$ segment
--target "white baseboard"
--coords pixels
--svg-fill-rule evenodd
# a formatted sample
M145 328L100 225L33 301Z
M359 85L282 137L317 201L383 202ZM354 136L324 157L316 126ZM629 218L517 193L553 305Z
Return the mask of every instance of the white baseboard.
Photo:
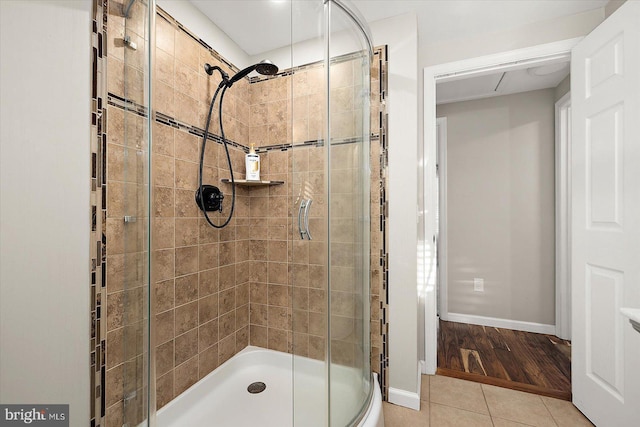
M420 409L421 376L423 371L424 361L418 361L417 372L417 392L411 392L404 390L389 387L388 394L388 401L391 403L419 411Z
M389 387L388 392L388 401L391 403L419 411L420 409L420 398L419 393L411 392L391 387Z
M485 326L503 328L545 334L555 335L556 331L555 325L544 324L506 319L488 317L475 315L471 315L456 313L447 313L446 316L441 316L443 320L462 323L466 323Z

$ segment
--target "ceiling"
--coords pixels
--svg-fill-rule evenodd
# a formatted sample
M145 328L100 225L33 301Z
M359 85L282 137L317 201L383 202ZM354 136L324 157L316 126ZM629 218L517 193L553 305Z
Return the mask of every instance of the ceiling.
M420 45L462 38L481 34L507 30L525 25L604 7L608 0L406 0L351 0L368 22L412 12L417 14ZM251 57L289 44L291 40L298 42L315 37L321 33L321 23L317 18L322 7L322 0L189 0L228 35Z
M569 61L565 61L551 64L511 70L504 72L499 72L487 75L483 75L457 80L438 83L436 87L436 104L443 104L498 96L549 88L555 88L563 79L569 75L570 70Z

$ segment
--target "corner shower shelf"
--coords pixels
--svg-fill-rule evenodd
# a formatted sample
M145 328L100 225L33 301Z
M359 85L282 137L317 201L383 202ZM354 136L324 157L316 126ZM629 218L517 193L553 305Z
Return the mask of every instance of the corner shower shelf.
M262 180L258 181L254 180L239 179L235 179L235 183L238 185L251 187L252 186L263 186L280 185L284 184L284 181L278 181ZM231 183L231 179L220 179L224 183Z

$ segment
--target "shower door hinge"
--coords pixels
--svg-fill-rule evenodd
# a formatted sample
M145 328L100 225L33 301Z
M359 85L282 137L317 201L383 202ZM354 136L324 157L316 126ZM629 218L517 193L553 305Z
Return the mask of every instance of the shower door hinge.
M127 223L135 223L137 220L138 219L134 216L125 215L124 218L124 222Z
M137 50L137 44L134 42L132 40L130 35L125 35L123 39L123 41L124 45L132 49L133 50Z

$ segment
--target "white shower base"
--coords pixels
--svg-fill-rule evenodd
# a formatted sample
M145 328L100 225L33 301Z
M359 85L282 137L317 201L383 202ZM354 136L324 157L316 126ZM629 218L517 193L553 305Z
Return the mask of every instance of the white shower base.
M294 398L296 408L295 425L306 427L325 427L326 398L324 362L296 356L294 360L290 354L249 346L230 359L157 412L157 427L198 427L202 426L229 427L259 426L264 427L294 427ZM331 410L346 414L353 414L357 409L356 398L347 385L357 381L358 370L334 365L332 375L332 393L338 393ZM364 418L358 427L384 427L380 389L376 379L373 396ZM248 385L256 381L265 382L266 390L258 394L250 394L247 390ZM295 374L292 368L292 359L295 364ZM292 387L293 380L296 386Z

